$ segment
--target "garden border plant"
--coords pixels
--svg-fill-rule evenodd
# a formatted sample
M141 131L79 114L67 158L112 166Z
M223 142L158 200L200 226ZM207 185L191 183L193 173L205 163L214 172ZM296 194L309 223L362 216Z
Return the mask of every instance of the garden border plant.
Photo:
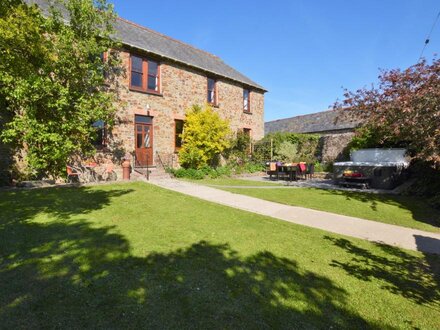
M182 140L182 146L179 152L179 157L180 163L183 168L201 169L209 165L214 166L218 164L219 158L223 151L230 147L230 142L229 138L231 133L228 121L221 118L218 113L214 111L210 105L206 104L202 106L195 104L186 111L186 118L181 136Z
M176 169L168 168L167 171L178 178L201 179L208 177L213 179L220 177L230 176L234 174L252 173L264 170L264 165L253 162L250 156L251 146L252 141L250 137L240 130L233 134L230 128L228 121L221 119L218 113L213 110L211 106L207 105L203 107L199 105L194 105L187 110L187 115L182 134L182 147L179 152L180 164L183 167ZM223 167L219 164L223 162Z

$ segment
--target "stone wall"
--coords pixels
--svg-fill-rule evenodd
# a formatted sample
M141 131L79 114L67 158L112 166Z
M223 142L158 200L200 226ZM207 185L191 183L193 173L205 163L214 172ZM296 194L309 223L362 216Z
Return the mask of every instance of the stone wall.
M153 154L159 153L163 158L175 153L174 138L175 140L174 121L178 119L183 120L185 116L185 110L195 104L204 105L207 100L207 73L173 62L161 61L160 70L160 95L151 94L135 91L129 89L129 71L120 82L123 88L120 92L121 104L117 114L119 119L112 132L112 140L126 151L132 153L134 149L134 118L136 114L153 117ZM218 78L217 83L217 94L218 106L213 108L222 117L229 120L233 131L249 127L253 139L258 140L264 136L264 95L262 91L252 90L250 95L251 109L251 114L243 113L243 85L224 79ZM123 66L129 68L130 53L123 51L121 55Z
M344 151L348 144L354 136L354 132L345 132L343 133L324 134L321 138L322 148L322 161L326 162L335 161L345 160L344 157Z

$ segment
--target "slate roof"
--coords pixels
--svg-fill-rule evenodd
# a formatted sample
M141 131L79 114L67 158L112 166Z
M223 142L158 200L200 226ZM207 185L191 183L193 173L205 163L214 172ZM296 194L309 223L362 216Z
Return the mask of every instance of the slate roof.
M361 124L361 120L356 118L346 110L345 111L337 110L330 110L311 114L297 116L293 117L271 121L265 123L265 134L277 132L306 133L323 133L333 131L338 131L353 130Z
M218 76L223 77L266 92L264 88L236 70L225 63L219 57L167 36L119 17L118 16L114 26L116 31L115 36L118 41L127 46L132 47L190 66ZM36 3L42 10L47 12L48 6L48 0L24 0L29 3Z

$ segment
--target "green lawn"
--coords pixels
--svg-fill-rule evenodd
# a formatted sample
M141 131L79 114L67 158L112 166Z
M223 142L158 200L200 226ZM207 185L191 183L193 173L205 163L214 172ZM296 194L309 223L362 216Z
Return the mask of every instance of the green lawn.
M142 183L132 183L80 188L61 188L0 192L0 328L8 329L51 328L173 328L177 329L298 328L375 328L380 329L405 328L440 329L440 257L344 237L203 201Z
M309 188L275 189L266 189L226 188L221 189L236 193L285 204L319 210L366 219L413 228L437 233L440 232L440 211L432 208L421 198L415 197L377 194L336 190L329 190Z
M244 179L228 178L223 177L221 178L213 179L207 178L199 180L183 179L181 180L183 180L191 182L198 184L214 186L282 186L282 184L270 182L265 182L249 180Z

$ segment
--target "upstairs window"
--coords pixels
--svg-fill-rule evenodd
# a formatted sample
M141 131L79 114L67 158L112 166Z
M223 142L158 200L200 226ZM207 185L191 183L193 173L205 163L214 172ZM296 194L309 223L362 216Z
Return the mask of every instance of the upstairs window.
M139 88L142 89L143 85L143 59L135 56L131 56L131 87Z
M135 90L147 92L159 93L160 79L160 67L158 62L144 59L140 57L131 55L130 60L130 88Z
M217 103L217 99L216 82L214 79L210 78L208 78L207 85L208 86L207 90L207 102L210 104L216 105Z
M175 120L175 149L177 150L181 148L182 146L182 137L184 122L183 120Z
M246 112L250 112L250 91L246 89L244 89L243 92L243 111Z
M148 61L148 79L147 88L148 90L158 92L159 90L159 64L156 62L152 61Z

